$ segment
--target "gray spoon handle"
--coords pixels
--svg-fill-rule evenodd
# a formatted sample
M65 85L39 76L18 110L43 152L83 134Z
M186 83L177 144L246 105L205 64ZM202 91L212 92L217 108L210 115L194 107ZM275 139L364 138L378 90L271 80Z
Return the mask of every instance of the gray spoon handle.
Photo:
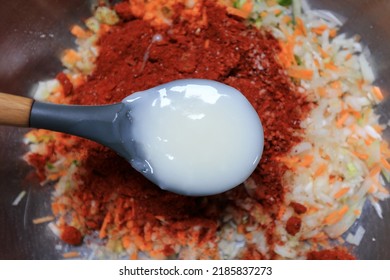
M60 105L35 101L34 102L31 110L29 127L48 129L49 130L67 133L89 139L100 143L109 146L119 138L113 124L118 115L123 105L120 103L110 105L98 106Z
M92 140L114 149L117 153L130 160L131 156L124 144L118 128L124 113L124 103L118 103L110 105L98 106L90 106L62 105L35 101L29 98L3 93L0 93L0 125L40 128L60 132L71 134Z

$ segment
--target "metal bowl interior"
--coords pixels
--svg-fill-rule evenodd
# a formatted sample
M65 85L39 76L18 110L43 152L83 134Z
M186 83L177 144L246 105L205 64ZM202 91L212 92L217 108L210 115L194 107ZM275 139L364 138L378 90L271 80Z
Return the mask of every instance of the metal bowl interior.
M79 0L33 0L29 1L11 0L3 2L0 11L0 91L28 96L34 84L39 81L54 77L62 68L58 58L62 50L74 46L73 39L69 31L71 25L80 22L91 14L91 1ZM59 252L53 248L58 242L46 225L33 225L32 219L50 214L50 186L40 186L31 169L21 158L26 151L22 138L28 129L0 127L0 205L2 209L0 213L0 259L55 259L62 258ZM390 119L390 78L390 34L389 23L390 1L382 0L347 0L341 1L309 0L310 5L315 8L330 10L346 20L342 31L350 35L359 34L364 44L371 52L371 61L377 75L376 84L384 89L386 99L377 109L383 123ZM390 233L390 223L386 221L390 215L390 200L382 203L384 219L380 219L370 205L366 205L364 214L360 220L367 232L360 245L354 249L358 259L390 259L390 242L387 237ZM11 206L12 202L22 190L27 190L27 195L18 206ZM385 135L386 139L390 140L390 131L386 130Z

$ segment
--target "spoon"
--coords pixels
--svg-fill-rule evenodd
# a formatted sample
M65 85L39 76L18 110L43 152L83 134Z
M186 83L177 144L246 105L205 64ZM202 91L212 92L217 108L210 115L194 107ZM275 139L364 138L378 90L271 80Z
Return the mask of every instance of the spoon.
M96 106L62 105L40 102L27 98L8 94L0 93L0 125L40 128L70 134L89 139L111 148L131 163L133 167L162 189L185 195L196 196L218 194L235 187L245 181L255 169L261 157L264 142L262 125L256 112L244 96L234 88L218 82L199 79L188 79L175 81L144 91L134 93L125 98L122 102L110 105Z

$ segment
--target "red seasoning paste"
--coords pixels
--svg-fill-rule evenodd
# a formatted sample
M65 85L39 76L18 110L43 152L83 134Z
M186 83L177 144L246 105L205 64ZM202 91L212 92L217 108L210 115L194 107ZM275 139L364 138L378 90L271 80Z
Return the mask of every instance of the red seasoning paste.
M248 192L243 185L223 194L207 197L186 197L161 190L146 179L112 151L94 142L71 136L61 136L67 141L53 141L50 145L57 151L72 152L78 159L79 170L74 176L78 183L67 199L58 199L53 204L53 213L60 216L69 211L72 216L72 227L65 236L74 243L80 243L82 237L74 232L74 226L84 235L97 230L101 239L108 238L115 248L128 249L135 245L132 257L136 257L137 250L147 251L153 257L175 257L175 244L183 246L191 245L202 250L201 258L218 258L217 233L227 213L241 213L242 217L233 217L239 223L251 224L256 209L271 216L272 221L264 221L263 226L270 249L274 245L273 232L277 216L284 199L285 187L282 182L282 177L287 168L280 160L300 139L296 132L300 130L300 123L307 115L311 105L299 92L278 62L277 57L281 49L278 42L269 32L249 26L240 18L226 13L226 8L217 5L212 1L204 1L202 21L198 26L192 22L179 16L183 7L178 5L174 8L171 25L155 26L131 13L130 5L125 2L115 6L122 21L107 30L98 42L99 52L95 70L82 85L74 88L63 73L57 76L66 92L66 99L68 103L86 105L114 103L135 92L145 90L170 81L185 78L201 78L215 80L233 86L244 94L259 114L264 127L265 145L261 162L251 177L256 187ZM265 257L248 241L248 245L241 257L247 259L260 259ZM289 222L288 232L294 235L299 230L301 222L298 216ZM46 161L34 153L29 160L37 165ZM246 228L238 226L237 231L250 239L251 233ZM299 215L307 210L296 204L294 208ZM164 245L155 248L156 239L163 240ZM64 225L68 222L64 217L60 220ZM317 258L318 254L312 253L310 258ZM161 36L161 40L154 40L156 35ZM252 209L245 209L246 205L251 205Z
M353 256L344 248L342 248L338 247L331 250L324 250L316 252L317 251L312 251L307 254L307 259L310 260L353 260L356 258Z

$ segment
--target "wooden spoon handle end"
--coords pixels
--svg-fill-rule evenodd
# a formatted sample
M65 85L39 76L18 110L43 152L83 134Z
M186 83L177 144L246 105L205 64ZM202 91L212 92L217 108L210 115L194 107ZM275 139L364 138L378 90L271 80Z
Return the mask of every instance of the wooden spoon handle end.
M16 126L23 127L29 127L31 109L33 104L33 100L29 98L13 95L2 93L0 93L0 125Z

